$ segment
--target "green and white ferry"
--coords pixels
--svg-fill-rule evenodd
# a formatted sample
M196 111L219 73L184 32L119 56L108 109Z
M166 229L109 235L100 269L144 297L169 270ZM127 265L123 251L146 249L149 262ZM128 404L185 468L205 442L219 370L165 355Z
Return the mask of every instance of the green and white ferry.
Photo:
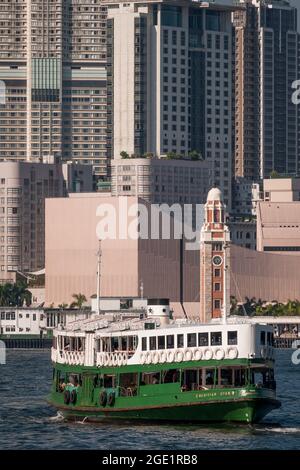
M127 312L97 315L89 319L75 322L66 329L57 329L54 333L54 342L51 355L54 366L52 391L49 400L66 418L96 420L119 419L176 422L223 422L227 421L251 423L259 421L272 410L280 406L280 402L276 399L276 383L274 377L274 356L272 328L264 324L257 324L245 319L231 321L230 318L205 324L184 319L173 320L167 299L148 299L147 311L139 314Z

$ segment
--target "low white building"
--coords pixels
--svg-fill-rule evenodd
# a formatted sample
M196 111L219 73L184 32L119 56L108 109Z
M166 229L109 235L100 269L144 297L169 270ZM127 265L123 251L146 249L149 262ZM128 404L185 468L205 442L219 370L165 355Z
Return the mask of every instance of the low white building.
M1 335L40 335L45 329L45 315L43 309L23 308L2 307L0 310L0 331Z

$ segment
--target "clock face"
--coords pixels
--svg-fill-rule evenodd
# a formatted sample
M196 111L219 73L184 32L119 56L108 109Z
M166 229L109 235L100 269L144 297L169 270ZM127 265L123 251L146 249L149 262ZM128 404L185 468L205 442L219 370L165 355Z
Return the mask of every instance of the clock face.
M220 266L221 265L223 261L221 256L217 255L215 256L214 256L212 260L214 265L216 266Z

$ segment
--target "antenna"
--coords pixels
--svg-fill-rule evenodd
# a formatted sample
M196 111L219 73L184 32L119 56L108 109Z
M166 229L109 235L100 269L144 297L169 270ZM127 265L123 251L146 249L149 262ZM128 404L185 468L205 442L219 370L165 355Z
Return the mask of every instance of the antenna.
M228 268L227 263L226 250L228 245L225 243L224 242L223 249L224 253L223 270L223 278L224 276L223 283L223 324L226 324L227 322L227 291L226 293L227 287L227 276Z
M143 300L144 290L144 286L143 281L141 278L140 285L140 296L141 300Z
M101 241L99 238L99 246L97 254L97 314L100 315L100 283L101 271L100 273L101 267L101 258L102 254L101 247Z

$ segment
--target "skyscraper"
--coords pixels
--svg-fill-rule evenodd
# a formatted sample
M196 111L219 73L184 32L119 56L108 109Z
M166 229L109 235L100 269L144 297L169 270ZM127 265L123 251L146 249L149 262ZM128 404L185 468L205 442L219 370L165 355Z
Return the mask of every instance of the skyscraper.
M6 84L6 104L0 107L0 159L39 161L49 154L67 161L71 158L84 163L93 163L97 174L106 176L107 172L106 129L106 8L97 0L0 0L0 78Z
M235 175L253 180L266 177L273 171L283 174L298 174L300 170L300 113L292 101L293 88L292 83L299 78L300 50L300 37L297 31L297 9L289 5L289 0L240 0L242 8L234 13L235 39Z
M157 156L171 152L182 155L195 151L213 164L214 183L222 189L225 202L229 208L231 204L232 140L232 31L231 15L233 7L189 0L137 1L122 3L117 0L104 1L108 8L107 62L108 98L108 126L109 152L112 157L118 159L122 151L132 154L139 155L150 152Z

